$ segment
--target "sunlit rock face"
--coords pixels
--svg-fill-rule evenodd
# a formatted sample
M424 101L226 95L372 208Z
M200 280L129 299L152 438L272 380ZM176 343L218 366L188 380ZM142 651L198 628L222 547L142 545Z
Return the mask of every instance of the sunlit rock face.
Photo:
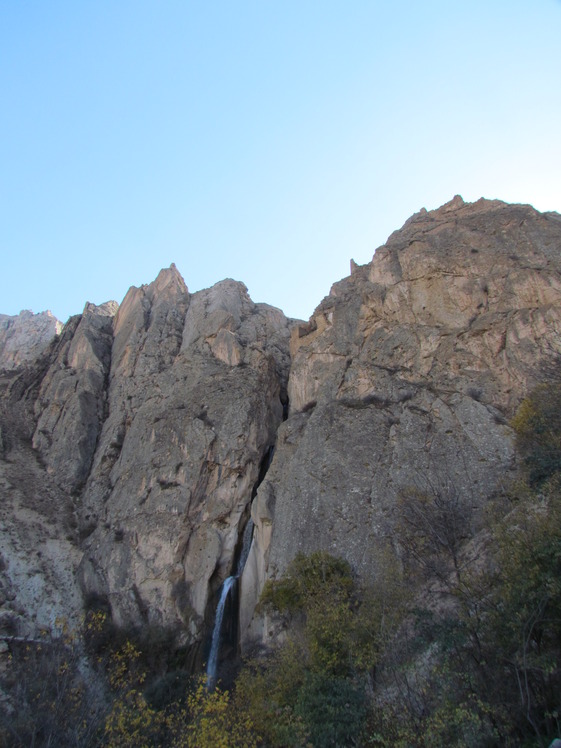
M251 301L243 284L229 280L191 295L175 266L161 272L153 284L131 289L121 304L87 305L82 315L71 318L38 366L7 373L2 382L0 485L4 522L1 566L0 615L6 604L10 630L28 634L39 626L50 626L59 615L76 620L82 606L77 580L86 599L93 593L107 599L117 624L136 625L148 622L176 628L185 642L201 639L205 614L212 614L212 597L233 566L238 539L249 516L249 507L264 458L268 455L283 415L289 367L290 323L278 309Z
M24 365L29 364L38 358L61 332L63 325L49 310L35 315L31 311L25 310L16 316L12 316L0 314L0 369L12 370Z
M59 485L72 495L76 495L84 485L88 477L106 409L106 386L110 363L113 338L113 319L119 307L115 301L99 306L87 303L82 315L70 318L51 355L52 362L42 379L34 409L37 420L32 442L34 448L43 456L48 471Z
M207 290L191 295L173 265L147 287L130 289L114 321L114 336L107 390L107 416L100 434L92 467L79 508L80 528L85 539L81 578L84 589L108 596L116 622L124 625L148 622L185 628L191 640L200 636L209 599L232 569L238 539L249 514L249 506L262 461L274 441L281 418L289 364L289 322L279 310L252 302L243 283L226 280Z
M291 346L293 359L289 383L290 418L280 427L274 461L253 505L254 541L242 580L242 636L245 644L268 638L267 621L251 615L265 580L281 573L296 553L322 549L346 557L364 578L375 574L380 542L390 534L397 500L406 491L457 493L477 525L483 505L512 468L512 433L507 423L520 399L539 382L548 379L558 369L561 339L561 216L537 213L533 208L483 200L467 205L458 197L436 211L417 213L377 251L369 265L353 267L351 276L335 284L307 324L293 329Z
M22 346L17 359L19 366L6 369L0 375L0 635L36 636L43 630L57 630L66 625L78 629L82 613L82 595L76 578L82 555L78 540L76 520L76 501L89 472L98 434L104 417L105 378L109 363L112 337L112 317L118 305L111 302L100 307L87 304L83 314L70 319L59 335L50 334L48 345L44 345L42 328L28 327L26 336L17 338Z

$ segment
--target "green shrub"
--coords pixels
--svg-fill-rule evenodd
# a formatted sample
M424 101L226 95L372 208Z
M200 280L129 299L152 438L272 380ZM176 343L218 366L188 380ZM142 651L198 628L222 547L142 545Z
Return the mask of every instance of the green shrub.
M511 423L516 435L516 446L521 457L530 486L537 486L561 470L561 385L556 383L539 386L523 401Z

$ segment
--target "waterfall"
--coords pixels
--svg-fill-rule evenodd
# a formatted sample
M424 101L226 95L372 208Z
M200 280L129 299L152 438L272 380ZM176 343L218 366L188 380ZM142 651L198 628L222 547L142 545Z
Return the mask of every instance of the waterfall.
M216 678L221 638L221 632L225 608L230 592L240 578L248 558L253 536L254 524L250 516L244 529L239 557L235 569L234 575L228 577L222 585L220 597L216 611L209 655L207 665L207 689L213 688ZM253 488L251 499L253 500L259 486L263 480L267 471L271 464L274 454L275 448L272 444L267 450L261 461L258 478Z
M224 581L219 602L217 607L210 651L207 666L207 688L212 688L215 683L218 660L218 656L220 644L220 637L224 612L225 607L229 592L234 585L237 578L234 576L230 576Z
M227 577L222 586L220 598L217 606L209 656L207 666L207 689L213 688L216 678L222 625L225 607L230 591L235 585L242 572L248 557L253 535L254 522L250 518L245 526L242 541L242 547L237 566L235 575Z

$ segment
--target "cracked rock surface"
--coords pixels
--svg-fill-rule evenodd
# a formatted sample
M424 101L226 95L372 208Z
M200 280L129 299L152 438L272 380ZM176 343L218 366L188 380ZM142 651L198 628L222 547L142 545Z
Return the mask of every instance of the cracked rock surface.
M240 533L249 515L249 506L262 463L274 442L282 417L288 379L290 323L278 309L251 301L243 284L229 279L192 295L174 265L162 271L152 284L130 290L121 304L87 305L83 314L71 319L48 353L35 367L5 374L2 423L3 449L0 467L7 477L1 484L6 554L2 571L6 590L18 590L20 612L16 628L26 631L33 627L38 596L51 597L50 619L81 607L76 579L86 597L93 593L108 599L114 620L120 625L159 624L177 629L185 642L197 642L203 633L205 615L212 615L213 594L231 572ZM58 556L65 573L55 578L55 565L43 551L43 560L53 573L37 573L43 584L41 595L22 582L21 567L30 548L47 541L43 537L60 538ZM28 465L20 476L26 500L24 517L18 492L12 492L16 462ZM68 528L54 530L65 518Z
M50 311L34 314L30 310L25 310L16 316L0 314L0 369L12 370L32 362L45 351L52 342L61 332L63 325Z

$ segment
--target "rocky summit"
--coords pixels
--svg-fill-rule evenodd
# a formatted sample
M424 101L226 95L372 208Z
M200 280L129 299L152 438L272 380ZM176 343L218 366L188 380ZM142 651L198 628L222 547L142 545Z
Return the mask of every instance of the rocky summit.
M61 331L63 326L49 310L35 315L29 310L25 310L16 316L0 314L0 368L10 370L31 362L38 357Z
M175 265L162 271L152 284L130 289L121 304L88 305L60 329L51 315L0 316L0 494L1 498L0 627L2 635L32 636L61 617L76 622L88 598L104 598L117 625L155 624L172 628L200 662L200 644L207 643L221 584L236 569L250 515L255 527L239 595L239 637L243 648L269 641L276 629L256 605L266 580L280 576L297 553L324 550L346 559L361 578L375 578L383 559L378 550L392 532L396 504L405 491L457 492L476 528L482 521L484 507L515 466L510 418L523 398L538 384L556 375L561 347L561 215L537 213L532 207L485 200L468 205L458 196L439 209L413 215L363 267L353 263L350 276L336 283L308 322L288 319L278 308L252 302L243 284L229 279L191 295Z

